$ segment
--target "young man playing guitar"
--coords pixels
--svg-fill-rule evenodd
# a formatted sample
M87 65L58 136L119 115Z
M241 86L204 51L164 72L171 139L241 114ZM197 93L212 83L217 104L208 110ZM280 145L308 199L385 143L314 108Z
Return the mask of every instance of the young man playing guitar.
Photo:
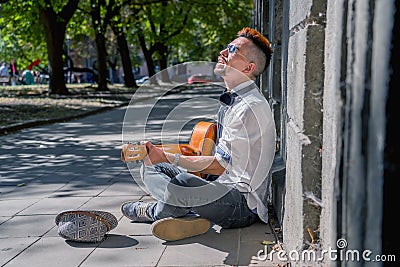
M149 142L145 142L147 152L144 163L143 181L150 193L158 200L152 203L138 202L126 202L120 207L123 215L135 222L152 222L152 231L155 236L166 241L172 241L194 236L207 232L213 223L225 228L247 227L260 219L268 223L268 210L265 202L269 173L275 152L275 126L272 114L268 103L254 82L259 75L268 67L272 52L269 41L256 30L249 28L243 28L229 45L220 52L214 72L224 78L226 90L220 97L221 105L218 115L218 131L215 154L210 156L188 156L169 153ZM204 179L192 173L199 172L213 175L216 179Z

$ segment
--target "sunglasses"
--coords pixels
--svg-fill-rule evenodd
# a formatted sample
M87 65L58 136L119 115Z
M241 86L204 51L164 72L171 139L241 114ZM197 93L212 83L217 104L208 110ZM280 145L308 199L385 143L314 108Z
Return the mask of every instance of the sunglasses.
M240 50L238 49L240 48L233 44L228 44L226 47L227 50L228 48L228 52L231 54L235 53L241 56L247 60L248 61L249 61L246 56L245 56L242 54L236 51Z
M235 45L233 44L229 44L226 46L226 50L227 48L229 53L233 53L238 50L240 49Z

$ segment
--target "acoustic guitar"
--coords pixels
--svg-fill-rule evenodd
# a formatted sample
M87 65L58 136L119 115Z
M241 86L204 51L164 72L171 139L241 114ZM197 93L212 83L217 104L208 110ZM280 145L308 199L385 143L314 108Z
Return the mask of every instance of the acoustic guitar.
M217 123L213 122L199 121L194 127L191 134L190 140L188 144L167 144L155 145L161 148L165 151L173 154L178 153L187 156L202 156L200 155L208 156L212 155L215 148L215 144L217 136ZM142 143L126 143L128 144L123 144L121 154L121 160L125 162L139 161L143 159L147 154L146 146ZM194 174L204 178L207 174L202 174L197 172L192 174Z

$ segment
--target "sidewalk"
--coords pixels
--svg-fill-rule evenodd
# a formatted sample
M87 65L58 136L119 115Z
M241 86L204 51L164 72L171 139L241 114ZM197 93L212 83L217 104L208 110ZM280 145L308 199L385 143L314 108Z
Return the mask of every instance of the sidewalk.
M250 227L239 229L223 229L215 225L204 235L173 242L166 242L151 235L150 224L132 223L121 214L120 204L128 200L150 199L146 192L138 185L132 177L135 173L134 169L129 170L126 164L120 160L121 136L126 107L121 107L113 110L67 122L47 125L26 129L0 138L0 266L173 266L278 266L271 262L258 259L257 252L264 249L263 241L276 241L270 225L258 223ZM69 209L92 209L108 211L114 214L119 220L118 226L109 233L105 241L95 244L69 242L58 236L54 218L60 212ZM185 91L178 94L169 95L165 98L169 107L175 107L178 100L190 99L193 92ZM151 102L148 94L142 94L133 107L138 110ZM157 112L148 120L156 125L161 114ZM202 96L209 94L213 98L219 91L194 92ZM194 113L189 116L199 116Z

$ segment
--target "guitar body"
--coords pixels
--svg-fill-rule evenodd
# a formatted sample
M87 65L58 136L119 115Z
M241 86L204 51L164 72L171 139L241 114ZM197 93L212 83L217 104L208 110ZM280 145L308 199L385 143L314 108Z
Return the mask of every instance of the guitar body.
M209 156L213 155L214 150L217 136L217 124L211 122L199 121L195 126L192 133L189 144L192 147L196 147L200 152L201 150L201 155L205 156ZM205 178L208 174L203 174L196 172L192 174Z
M217 136L217 124L213 122L199 121L194 127L188 144L162 144L157 146L161 147L165 152L174 153L172 154L178 153L187 156L209 156L213 155L216 140ZM124 144L122 147L121 156L121 160L125 162L136 161L143 159L147 154L146 147L142 144ZM207 174L202 174L198 172L192 173L200 177L205 178Z
M195 126L192 132L191 138L190 139L189 146L194 147L201 151L201 155L208 156L212 155L215 147L215 145L217 134L217 124L212 122L199 121Z

